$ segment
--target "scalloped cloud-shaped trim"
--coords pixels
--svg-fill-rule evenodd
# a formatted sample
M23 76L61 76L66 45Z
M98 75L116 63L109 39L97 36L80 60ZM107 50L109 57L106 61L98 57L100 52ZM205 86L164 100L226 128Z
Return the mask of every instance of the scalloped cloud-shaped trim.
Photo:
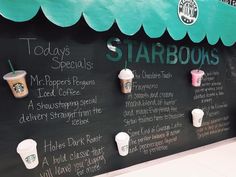
M19 0L0 0L0 13L3 17L16 22L22 22L32 19L38 12L40 7L48 20L61 27L68 27L77 23L82 15L89 26L96 31L104 31L109 30L115 21L121 31L121 32L127 35L134 35L143 26L145 33L151 38L158 38L167 30L171 37L175 40L181 40L188 34L191 40L196 43L200 42L206 37L210 45L214 45L221 39L225 46L231 46L236 42L236 37L235 33L236 29L236 9L226 4L219 1L207 0L198 0L199 14L198 19L195 24L188 26L183 24L179 19L177 12L178 0L173 0L169 1L165 0L138 0L134 1L128 0Z

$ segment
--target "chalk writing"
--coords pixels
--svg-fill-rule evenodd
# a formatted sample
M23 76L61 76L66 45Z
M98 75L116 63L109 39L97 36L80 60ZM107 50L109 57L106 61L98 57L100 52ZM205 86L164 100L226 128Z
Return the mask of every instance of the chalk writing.
M40 86L48 86L52 88L57 88L57 89L63 86L78 86L79 88L83 90L84 89L88 86L94 86L96 84L95 80L80 80L78 76L72 76L65 79L53 79L50 75L46 75L42 77L41 77L36 74L37 75L30 75L30 84L31 86L35 86L39 87Z
M20 124L32 122L37 121L49 121L57 119L61 119L65 120L66 123L71 123L71 125L82 125L87 124L90 122L89 117L93 117L95 115L102 114L102 108L98 107L91 107L93 108L84 110L80 108L74 111L55 112L37 113L27 113L29 114L24 113L20 116L19 121Z
M26 47L26 48L28 55L42 56L46 57L50 57L51 61L51 69L56 70L58 70L62 72L66 70L85 70L89 71L93 69L94 65L92 61L85 58L81 59L65 59L71 55L71 51L68 44L62 47L58 47L54 45L50 42L44 43L40 43L38 39L36 38L19 38L19 40L23 42Z
M200 105L203 104L203 105L198 107L200 107L204 110L205 114L203 120L202 127L201 127L196 130L196 134L198 139L206 138L210 136L216 135L230 130L229 121L229 116L227 115L227 111L228 105L226 102L222 101L217 101L220 100L225 95L224 91L224 87L222 83L219 79L220 72L216 71L212 71L207 73L207 75L203 80L202 86L199 88L195 89L195 93L193 99L195 101Z
M184 113L180 112L177 103L178 101L175 97L175 92L171 88L165 89L161 88L164 87L158 83L161 81L172 82L174 78L173 74L167 71L147 72L149 71L141 70L142 71L134 70L135 77L135 81L133 85L133 92L129 94L124 106L126 108L123 112L123 123L126 128L126 132L130 135L131 139L129 153L142 153L145 155L151 155L160 151L167 151L170 145L176 142L181 131L183 126L179 120L185 117ZM170 124L166 124L167 121Z
M105 146L97 146L97 142L98 143L102 142L103 138L100 134L96 135L86 134L86 135L74 137L68 137L64 139L57 140L45 139L43 148L46 155L42 163L42 168L46 170L40 173L40 177L53 177L60 176L68 174L73 174L77 176L82 176L86 174L91 175L102 168L106 164L105 153ZM72 148L72 151L68 150Z

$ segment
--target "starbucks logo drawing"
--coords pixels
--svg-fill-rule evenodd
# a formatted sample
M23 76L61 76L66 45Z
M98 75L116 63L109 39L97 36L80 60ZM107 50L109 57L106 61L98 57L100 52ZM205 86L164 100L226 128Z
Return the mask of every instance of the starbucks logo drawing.
M24 85L21 83L17 83L13 85L13 89L14 89L16 93L20 93L24 92Z
M198 6L195 0L180 0L178 6L178 15L181 21L186 25L193 25L197 20L199 12Z
M33 163L36 159L36 155L34 154L31 155L25 158L25 161L29 164Z

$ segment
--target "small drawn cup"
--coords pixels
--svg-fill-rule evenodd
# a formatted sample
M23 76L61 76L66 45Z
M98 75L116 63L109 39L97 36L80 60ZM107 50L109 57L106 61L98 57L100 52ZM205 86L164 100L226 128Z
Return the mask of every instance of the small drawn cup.
M192 79L192 86L196 87L200 87L201 86L201 82L204 75L205 75L204 71L196 69L191 71Z
M129 149L129 143L130 137L127 133L123 132L118 133L115 137L115 141L116 141L119 153L121 156L125 156L128 155Z
M201 127L204 114L203 110L196 108L197 109L193 109L191 113L192 113L192 118L194 128L195 127Z
M25 78L26 74L27 74L26 71L22 70L17 70L19 71L15 71L15 73L11 72L3 76L3 79L7 81L9 86L10 87L12 92L16 99L17 98L22 98L27 96L28 94L28 89Z
M39 163L38 159L37 146L36 148L37 144L36 141L35 141L31 139L26 139L19 143L17 147L17 152L21 157L27 169L32 169L36 167Z
M134 77L134 75L130 69L122 69L119 74L118 77L120 79L121 91L123 93L128 94L126 93L131 93L132 87L132 81Z

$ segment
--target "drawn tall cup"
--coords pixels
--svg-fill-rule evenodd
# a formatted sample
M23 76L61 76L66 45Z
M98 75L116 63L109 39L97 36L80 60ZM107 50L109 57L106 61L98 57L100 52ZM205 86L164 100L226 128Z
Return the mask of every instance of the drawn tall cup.
M115 137L115 141L116 141L119 153L121 156L125 156L128 155L129 149L129 143L130 137L127 133L123 132L118 133Z
M204 71L196 69L191 71L192 79L192 85L195 87L200 87L201 85L201 81L205 73L204 72Z
M194 128L195 127L201 127L204 114L203 110L196 108L197 109L193 109L191 113L192 113L192 118Z
M21 157L27 169L32 169L36 167L39 163L38 158L37 148L37 144L34 140L30 139L26 139L19 143L17 147L17 152Z
M28 95L28 89L25 78L26 74L27 74L26 71L22 70L17 70L19 71L15 71L15 73L11 72L6 74L6 75L3 76L3 79L7 81L9 86L10 87L12 92L16 99L17 98L22 98Z
M118 77L120 79L121 91L121 92L126 94L127 93L131 93L132 85L132 80L134 77L134 75L130 69L122 69L119 74Z

